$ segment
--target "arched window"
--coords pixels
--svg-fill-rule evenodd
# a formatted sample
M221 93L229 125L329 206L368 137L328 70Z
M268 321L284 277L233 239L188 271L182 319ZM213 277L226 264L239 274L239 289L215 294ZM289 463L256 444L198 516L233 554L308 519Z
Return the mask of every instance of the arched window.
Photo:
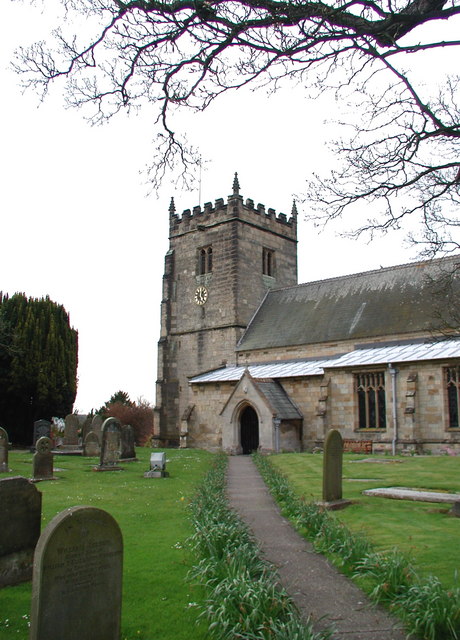
M367 372L356 376L358 403L358 424L360 429L386 429L386 409L385 386L385 375L383 371L378 372Z
M459 421L459 409L460 403L459 399L460 393L460 367L454 366L455 367L450 367L445 370L446 378L447 399L448 407L448 428L457 428L460 426Z

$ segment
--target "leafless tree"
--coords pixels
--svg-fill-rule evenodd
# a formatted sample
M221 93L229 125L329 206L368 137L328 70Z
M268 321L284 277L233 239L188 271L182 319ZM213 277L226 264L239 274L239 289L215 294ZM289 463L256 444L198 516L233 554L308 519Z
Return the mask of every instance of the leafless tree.
M427 91L411 73L414 60L428 53L447 49L455 58L460 41L449 37L429 39L427 25L436 26L436 33L448 33L460 12L459 0L197 0L132 0L62 0L68 20L53 32L52 40L19 50L14 64L25 84L46 93L51 83L63 78L68 102L76 106L91 105L91 122L104 122L122 109L140 107L145 100L156 106L160 131L156 158L151 177L155 186L177 160L189 168L197 160L182 137L174 133L171 116L175 109L182 106L202 110L224 92L247 85L272 90L283 89L288 81L301 83L312 97L330 88L344 104L350 101L360 120L343 122L347 133L335 143L338 156L336 168L326 178L316 174L308 186L308 200L317 219L334 219L355 204L364 202L372 213L356 231L397 228L406 216L421 217L428 252L454 248L458 216L460 173L460 111L457 99L460 78L449 75L436 92Z

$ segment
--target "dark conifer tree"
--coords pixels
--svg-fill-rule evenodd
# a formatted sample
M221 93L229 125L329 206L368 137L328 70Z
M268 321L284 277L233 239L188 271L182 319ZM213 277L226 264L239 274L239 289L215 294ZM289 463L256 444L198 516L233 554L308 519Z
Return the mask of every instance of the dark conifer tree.
M51 301L48 297L39 299L26 297L22 292L11 296L0 294L0 425L6 428L12 441L21 444L30 444L32 440L34 421L40 418L49 419L54 416L64 416L72 411L77 389L78 332L70 326L69 317L63 306Z

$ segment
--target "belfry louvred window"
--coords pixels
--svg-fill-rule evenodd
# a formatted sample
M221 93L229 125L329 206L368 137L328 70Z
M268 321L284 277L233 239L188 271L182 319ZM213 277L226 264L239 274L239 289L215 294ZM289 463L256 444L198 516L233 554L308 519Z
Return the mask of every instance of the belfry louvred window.
M356 389L358 401L358 427L361 429L386 429L386 407L385 384L385 374L383 370L379 372L367 372L356 375Z
M448 420L448 428L457 428L460 426L459 421L460 379L460 366L455 366L453 367L449 367L445 369L445 378L447 394Z
M262 257L262 274L270 276L274 276L274 251L267 248L263 248Z
M213 261L212 246L208 246L200 249L198 259L199 264L198 265L198 274L203 275L212 272Z

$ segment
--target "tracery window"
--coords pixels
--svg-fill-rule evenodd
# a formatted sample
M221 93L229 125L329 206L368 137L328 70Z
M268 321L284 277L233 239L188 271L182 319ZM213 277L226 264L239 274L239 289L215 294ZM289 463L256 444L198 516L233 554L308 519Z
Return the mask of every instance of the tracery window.
M274 251L267 248L263 248L262 257L262 274L270 276L274 276Z
M459 428L459 404L460 389L459 391L460 383L460 366L455 366L453 367L449 367L445 369L445 377L447 393L448 421L448 428Z
M213 262L212 246L208 246L200 249L198 253L198 271L199 275L203 275L212 272Z
M356 389L358 401L358 427L361 429L386 429L386 406L385 383L385 374L383 370L378 372L367 372L356 375Z

